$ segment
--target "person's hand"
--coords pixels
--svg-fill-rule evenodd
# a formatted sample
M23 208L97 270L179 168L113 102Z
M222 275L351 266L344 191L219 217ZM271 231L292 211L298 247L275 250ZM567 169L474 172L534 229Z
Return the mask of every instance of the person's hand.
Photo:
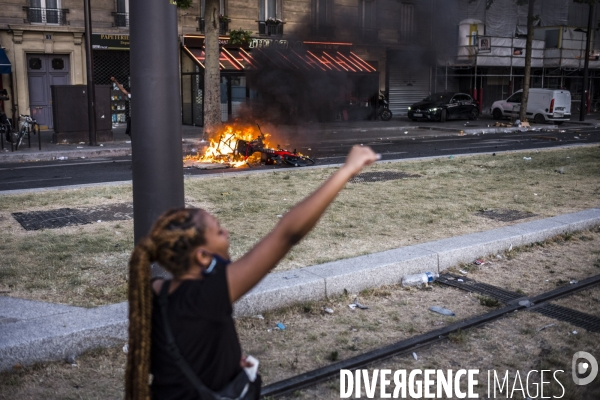
M248 361L247 360L247 356L243 355L241 358L240 362L240 366L243 368L248 368L253 366L254 364Z
M346 170L353 176L357 174L365 167L380 159L380 155L375 153L370 147L366 146L358 145L354 145L347 157L345 164L342 168Z

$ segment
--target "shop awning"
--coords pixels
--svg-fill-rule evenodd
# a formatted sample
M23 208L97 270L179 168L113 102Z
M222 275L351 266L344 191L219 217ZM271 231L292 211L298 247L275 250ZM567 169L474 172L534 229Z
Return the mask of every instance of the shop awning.
M321 49L317 47L312 48L307 41L305 47L292 49L272 49L231 47L222 45L220 49L220 65L221 71L231 71L231 72L257 69L268 65L278 69L299 70L309 70L354 73L372 73L377 72L376 68L351 51L346 48L335 49ZM184 51L204 69L205 55L204 47L195 47L183 45Z
M0 74L10 74L11 72L11 65L10 61L9 61L4 49L0 48Z

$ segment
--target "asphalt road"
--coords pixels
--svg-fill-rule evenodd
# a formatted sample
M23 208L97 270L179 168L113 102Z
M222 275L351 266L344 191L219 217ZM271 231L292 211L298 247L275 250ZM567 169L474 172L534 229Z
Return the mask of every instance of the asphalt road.
M337 164L343 162L346 154L354 143L368 145L381 154L383 160L389 160L435 156L446 156L473 153L497 153L514 150L537 149L569 145L600 142L600 129L590 126L578 125L545 132L521 132L471 135L460 136L456 134L426 129L414 129L410 131L394 130L367 130L355 132L330 132L308 142L290 144L289 150L293 147L315 159L318 165ZM10 190L40 188L132 180L131 157L116 157L75 160L24 163L0 164L0 192ZM191 168L186 168L183 175L194 175L235 172L235 169L203 170ZM292 168L286 166L261 166L254 169L271 169Z

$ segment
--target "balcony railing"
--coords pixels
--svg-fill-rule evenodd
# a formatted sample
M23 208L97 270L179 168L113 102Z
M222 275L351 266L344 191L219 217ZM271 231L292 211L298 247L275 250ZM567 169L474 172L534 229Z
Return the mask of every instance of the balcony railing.
M283 23L273 24L268 24L264 21L259 21L259 34L262 35L283 35Z
M331 39L334 37L335 31L335 27L332 25L322 24L318 25L314 23L311 27L311 33L313 37L318 38L327 39Z
M128 13L117 12L113 12L114 22L114 26L117 27L128 27L129 25L129 17Z
M69 9L40 8L28 7L26 6L22 9L27 12L27 18L23 21L26 23L51 24L62 25L67 25L66 14L69 13Z
M360 32L361 36L360 37L361 41L365 43L372 43L377 41L378 39L378 29L371 29L363 28Z
M228 30L228 22L230 21L219 21L219 35L223 35L227 34ZM205 19L203 18L197 18L198 22L198 26L197 30L201 32L201 33L205 33Z

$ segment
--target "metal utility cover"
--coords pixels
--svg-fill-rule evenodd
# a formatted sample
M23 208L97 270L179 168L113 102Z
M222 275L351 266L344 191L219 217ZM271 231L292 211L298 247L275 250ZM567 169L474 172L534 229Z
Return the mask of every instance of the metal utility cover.
M497 209L495 210L483 210L478 212L477 215L492 219L499 221L508 222L533 217L538 215L530 212L516 210L504 209Z
M107 221L128 220L133 218L133 205L130 203L118 203L120 204L103 205L79 209L66 208L62 208L54 210L44 211L23 212L11 213L15 219L26 230L55 229L70 226L84 225L99 221Z

